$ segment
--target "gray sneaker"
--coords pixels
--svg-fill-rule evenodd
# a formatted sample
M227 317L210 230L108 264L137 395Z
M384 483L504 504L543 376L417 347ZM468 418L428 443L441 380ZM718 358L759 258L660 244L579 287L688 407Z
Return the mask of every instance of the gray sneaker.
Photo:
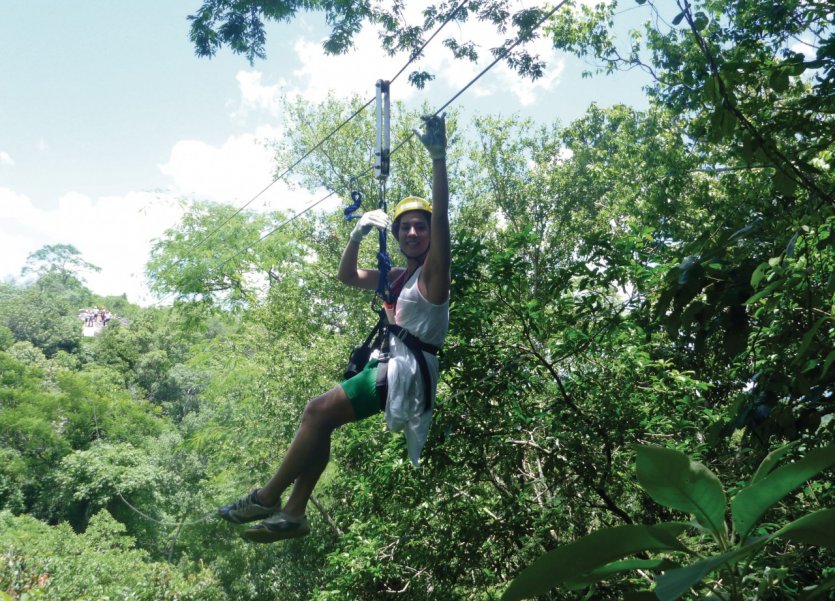
M257 495L258 489L256 488L237 500L229 504L219 508L218 512L221 518L234 523L246 523L267 518L280 511L281 507L280 498L277 504L271 507L264 506L259 503L257 499Z
M308 522L305 516L298 518L293 518L282 512L278 512L263 520L260 524L248 529L243 533L243 537L249 541L261 543L268 543L284 539L297 538L307 535L310 531Z

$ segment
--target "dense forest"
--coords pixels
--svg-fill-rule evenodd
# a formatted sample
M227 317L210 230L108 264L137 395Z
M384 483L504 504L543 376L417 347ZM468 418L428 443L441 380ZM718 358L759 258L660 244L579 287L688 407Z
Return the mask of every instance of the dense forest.
M447 117L453 238L451 317L432 429L418 469L410 465L402 436L389 434L380 416L337 430L331 460L308 511L312 532L306 538L269 545L246 543L237 528L216 518L216 508L268 478L294 433L306 401L337 383L350 353L374 322L369 295L336 282L338 261L351 229L340 211L293 215L242 210L233 205L193 202L184 219L155 243L146 271L153 290L168 302L159 307L137 307L121 297L97 297L83 283L89 263L70 245L55 245L30 254L28 284L0 283L0 599L293 600L422 599L827 599L835 588L835 490L832 485L835 391L835 46L832 5L815 1L751 2L712 0L695 7L685 1L667 22L650 2L638 1L652 17L627 52L613 44L611 7L559 12L544 25L556 46L595 61L601 70L644 68L653 76L648 110L593 105L574 122L539 125L511 116ZM373 199L377 183L364 175L374 138L373 115L365 111L316 149L295 171L293 183L348 199L353 188ZM287 101L288 138L275 146L277 174L363 105L333 98L319 105ZM387 196L430 195L430 160L413 140L393 153ZM118 315L94 337L82 337L81 309L96 306ZM423 112L395 105L392 140L407 140ZM207 2L195 25L209 32L210 10L229 3ZM363 245L363 261L374 266L376 248ZM484 11L497 2L472 2ZM332 3L336 15L350 3Z

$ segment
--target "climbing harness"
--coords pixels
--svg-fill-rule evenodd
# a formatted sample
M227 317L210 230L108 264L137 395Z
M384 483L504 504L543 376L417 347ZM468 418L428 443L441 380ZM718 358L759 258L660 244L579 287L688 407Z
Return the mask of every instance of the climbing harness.
M348 366L343 375L343 380L347 380L361 372L367 364L374 350L381 350L387 337L387 328L388 320L385 311L381 309L376 310L378 318L370 333L361 346L355 348L351 353ZM405 271L391 287L392 293L395 302L405 282L406 273Z
M395 324L395 316L397 297L414 274L406 271L391 285L388 280L391 269L391 263L386 246L388 232L380 229L377 262L379 276L377 289L371 306L378 316L376 323L362 345L353 349L343 379L347 380L361 372L367 364L375 350L379 351L377 358L376 390L381 409L385 409L388 393L388 371L390 335L396 336L415 356L422 378L425 398L424 411L431 409L431 383L428 366L423 351L436 355L440 352L440 348L424 342L404 328ZM376 140L374 154L374 171L378 186L378 208L387 213L386 191L385 187L390 168L390 81L377 80L376 85ZM353 214L362 206L362 195L358 189L358 182L352 181L352 204L344 209L346 221L359 217ZM415 196L405 200L421 201L419 209L432 212L429 203ZM382 300L382 308L376 305L378 299Z
M431 383L428 366L423 351L437 356L441 349L423 341L401 326L389 321L385 310L378 310L378 319L363 343L351 352L348 365L343 375L344 381L360 373L367 364L375 350L379 351L377 358L376 390L380 408L384 410L388 394L388 384L387 375L390 341L389 335L394 335L406 345L416 358L423 382L424 396L424 411L431 409ZM404 272L392 286L393 305L396 305L397 299L403 287L414 274Z
M404 328L394 323L392 318L391 322L381 316L385 333L383 337L378 360L376 379L376 389L378 400L381 410L385 409L388 396L388 370L390 339L390 335L394 335L405 344L415 357L419 367L423 383L424 395L424 412L431 410L431 383L428 366L423 352L428 352L437 356L440 352L440 348L425 342ZM397 295L414 275L405 271L398 282Z

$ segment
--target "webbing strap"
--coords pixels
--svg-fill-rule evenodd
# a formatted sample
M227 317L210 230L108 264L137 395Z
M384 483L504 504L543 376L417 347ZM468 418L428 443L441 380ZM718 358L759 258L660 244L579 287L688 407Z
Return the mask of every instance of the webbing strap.
M388 276L391 269L390 259L385 248L385 232L381 232L380 239L380 250L377 254L378 269L379 275L377 293L385 302L390 302L391 295L391 288L388 280Z
M423 382L424 394L424 412L430 410L432 406L431 393L431 383L427 361L423 353L424 351L436 355L441 351L439 347L424 342L404 328L395 324L389 324L386 332L395 336L403 342L415 357L418 364ZM388 352L389 344L388 335L384 339L377 368L376 389L381 409L385 409L388 393L388 386L387 375L389 356Z
M417 349L436 355L440 352L441 348L423 341L403 327L395 324L390 324L388 327L390 333L394 335L406 344L406 346L413 350Z

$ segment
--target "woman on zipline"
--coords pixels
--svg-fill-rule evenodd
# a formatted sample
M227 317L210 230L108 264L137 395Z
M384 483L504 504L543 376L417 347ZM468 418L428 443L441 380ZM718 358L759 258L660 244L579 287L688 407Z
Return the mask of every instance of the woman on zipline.
M391 334L387 374L386 419L390 429L405 432L410 458L416 465L428 431L438 378L438 360L434 353L414 348L440 348L446 336L449 321L450 245L445 121L443 116L424 117L425 133L416 132L432 158L433 180L432 191L433 205L418 197L406 197L395 206L392 232L407 262L406 269L392 269L388 278L395 296L400 288L394 309L397 336ZM235 523L261 522L243 533L244 538L256 542L269 542L306 535L310 531L305 515L307 503L329 460L331 433L342 425L363 419L382 411L377 390L378 361L372 359L360 373L309 402L305 408L299 428L278 469L266 485L219 509L222 518ZM388 216L379 209L364 214L352 232L339 264L338 279L347 285L372 290L378 289L378 271L357 268L360 241L375 228L386 231L389 224ZM292 490L285 504L281 504L281 496L292 483ZM430 382L426 386L423 374L428 374Z

